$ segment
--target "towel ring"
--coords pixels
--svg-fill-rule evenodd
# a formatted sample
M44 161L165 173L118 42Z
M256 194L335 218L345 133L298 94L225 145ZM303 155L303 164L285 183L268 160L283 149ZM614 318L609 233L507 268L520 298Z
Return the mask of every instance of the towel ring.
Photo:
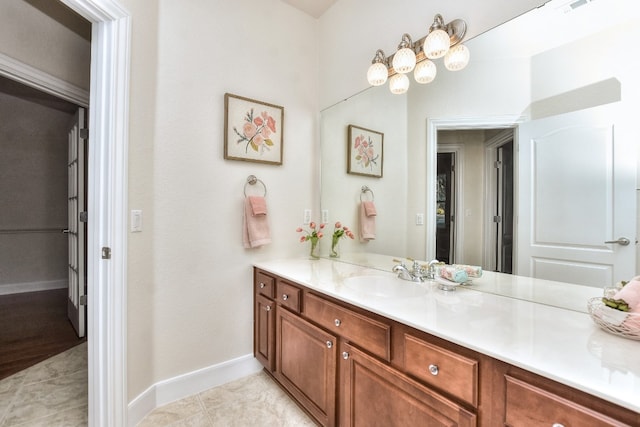
M371 193L371 201L374 201L375 197L373 192L367 185L361 187L360 201L362 202L363 194L367 193L367 192Z
M244 186L244 196L247 197L246 188L247 190L247 185L254 185L259 182L263 186L264 190L264 192L263 196L266 197L267 191L266 185L265 185L263 181L259 179L254 175L249 175Z

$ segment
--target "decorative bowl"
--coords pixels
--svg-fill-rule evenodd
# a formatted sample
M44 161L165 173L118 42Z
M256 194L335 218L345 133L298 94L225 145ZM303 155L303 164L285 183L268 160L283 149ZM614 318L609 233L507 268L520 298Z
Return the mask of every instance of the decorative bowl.
M627 338L635 340L640 340L640 313L625 312L606 306L600 297L595 297L588 300L587 308L592 319L595 323L607 332Z

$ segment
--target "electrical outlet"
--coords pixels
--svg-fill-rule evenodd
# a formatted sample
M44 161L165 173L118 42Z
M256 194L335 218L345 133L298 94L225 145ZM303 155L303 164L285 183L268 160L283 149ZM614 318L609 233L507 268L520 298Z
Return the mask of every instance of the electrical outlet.
M141 232L142 230L142 211L140 210L131 210L130 217L130 228L131 232Z
M304 225L308 225L311 221L311 211L310 209L306 209L304 210L303 219L303 223Z
M322 210L322 217L321 222L325 224L327 224L329 221L329 212L327 209L323 209L325 210Z
M422 213L417 213L416 216L416 225L424 225L424 214Z

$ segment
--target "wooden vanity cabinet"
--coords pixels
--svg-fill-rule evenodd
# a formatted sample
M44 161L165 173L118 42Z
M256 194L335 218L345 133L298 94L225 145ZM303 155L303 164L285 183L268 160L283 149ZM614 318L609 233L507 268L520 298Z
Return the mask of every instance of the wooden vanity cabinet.
M513 427L552 426L640 426L640 414L618 406L604 400L416 329L316 292L256 268L254 272L254 354L272 376L320 425L327 426L473 426L490 427L499 425Z
M274 376L289 393L323 426L334 426L336 419L336 409L337 337L317 327L279 305L276 314L276 368Z
M400 372L392 367L346 343L342 343L340 350L340 426L450 426L473 427L477 425L476 415L468 410Z
M254 273L254 356L265 368L271 372L275 369L275 309L276 305L273 299L275 291L275 278L257 270Z

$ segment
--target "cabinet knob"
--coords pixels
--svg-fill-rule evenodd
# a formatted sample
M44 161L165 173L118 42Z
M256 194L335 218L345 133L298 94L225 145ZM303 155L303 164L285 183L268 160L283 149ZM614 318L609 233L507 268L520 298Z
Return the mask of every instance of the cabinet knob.
M560 423L556 423L552 424L552 427L564 427L564 425Z
M267 305L265 308L265 309L267 312L271 311L271 306Z
M265 286L266 285L262 282L260 282L259 286L262 290Z
M349 353L345 351L342 354L343 359L346 360L349 358Z
M341 320L339 319L335 319L334 322L335 326L338 327L341 325Z
M431 364L428 368L430 373L435 376L438 375L439 371L439 369L437 365Z
M333 345L332 341L326 341L326 344L327 348L331 349L333 346Z
M282 298L284 301L288 300L289 296L287 294L283 294L282 297Z

